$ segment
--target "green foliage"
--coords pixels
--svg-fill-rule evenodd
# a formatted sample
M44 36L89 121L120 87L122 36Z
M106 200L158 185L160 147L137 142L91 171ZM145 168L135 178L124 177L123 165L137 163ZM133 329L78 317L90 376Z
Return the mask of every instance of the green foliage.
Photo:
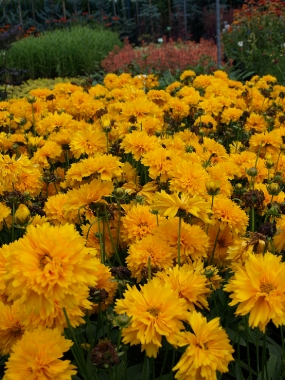
M29 70L25 78L37 78L42 77L51 78L61 76L76 76L81 74L94 72L100 68L100 63L113 48L115 44L119 46L120 42L117 34L108 30L100 29L92 29L88 27L74 27L69 29L57 30L50 32L46 32L38 38L32 36L14 43L9 52L8 62L8 66Z
M222 38L224 46L224 51L228 59L234 60L234 66L232 74L232 78L238 80L245 80L254 75L263 76L269 74L275 76L281 83L285 83L285 73L284 69L285 57L285 33L284 10L283 15L276 12L274 5L267 1L263 2L259 1L250 11L246 8L236 13L235 19L230 29L224 31Z
M30 91L35 89L42 88L53 89L56 84L61 83L65 83L69 82L74 83L77 85L84 85L87 79L83 78L68 78L70 77L63 78L59 77L57 78L51 79L43 78L45 79L40 78L35 80L31 79L18 86L8 86L7 90L8 94L8 98L12 99L13 98L19 98L26 97L28 96Z

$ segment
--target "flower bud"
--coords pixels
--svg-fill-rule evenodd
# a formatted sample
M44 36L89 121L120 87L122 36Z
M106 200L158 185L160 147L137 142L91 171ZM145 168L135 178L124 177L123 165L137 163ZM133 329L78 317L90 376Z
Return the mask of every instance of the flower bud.
M114 196L119 199L122 199L125 195L125 190L122 188L116 188L114 191Z
M278 183L272 183L268 185L267 188L268 193L273 196L276 195L278 195L280 192L280 187Z
M26 205L24 204L20 204L15 214L14 219L16 224L20 226L24 226L27 225L31 217L30 211Z
M36 102L37 101L36 97L32 96L31 96L27 97L28 104L29 102L31 104Z
M247 170L246 171L247 175L251 177L256 177L258 174L258 170L254 167L251 168Z
M220 181L212 180L211 180L206 183L206 188L209 195L214 196L218 194L220 190Z
M114 320L113 322L114 326L117 326L121 328L128 327L130 324L132 317L129 317L125 314L119 314Z

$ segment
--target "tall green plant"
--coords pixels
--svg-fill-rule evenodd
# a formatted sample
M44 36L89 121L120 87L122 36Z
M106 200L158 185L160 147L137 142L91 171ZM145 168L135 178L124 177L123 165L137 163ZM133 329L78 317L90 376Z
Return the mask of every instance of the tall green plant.
M16 42L11 48L9 54L9 65L28 70L27 77L31 78L46 77L48 78L60 76L74 76L94 72L100 67L100 63L115 45L120 45L120 41L117 34L108 30L100 29L95 30L88 27L74 27L69 29L59 30L45 33L39 37L29 37Z

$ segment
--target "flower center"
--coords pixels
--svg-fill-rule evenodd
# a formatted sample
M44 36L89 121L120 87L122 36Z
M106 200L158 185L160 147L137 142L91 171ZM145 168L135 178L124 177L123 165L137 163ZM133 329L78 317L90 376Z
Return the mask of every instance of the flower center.
M42 256L41 257L39 261L39 267L42 271L43 270L47 263L48 264L51 260L51 259L49 255L46 254Z
M270 291L274 290L274 288L272 284L266 283L264 285L263 283L260 287L260 291L263 292L264 292L268 294L270 293Z
M160 311L160 309L158 308L151 308L147 309L147 313L148 311L152 316L157 317L159 315Z

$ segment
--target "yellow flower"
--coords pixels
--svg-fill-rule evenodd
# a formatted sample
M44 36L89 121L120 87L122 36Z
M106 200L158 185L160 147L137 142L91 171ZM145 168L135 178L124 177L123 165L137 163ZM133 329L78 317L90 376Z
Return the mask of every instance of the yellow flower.
M205 169L203 168L201 164L197 164L181 160L173 169L171 173L170 188L171 191L179 192L183 192L190 195L197 195L202 196L206 193L206 189L205 184L210 179L209 175Z
M181 224L180 235L180 246L181 262L188 262L192 260L195 261L202 258L207 256L207 250L209 246L209 238L200 226L187 224L182 220ZM159 224L159 227L155 230L155 234L158 234L170 247L175 249L176 253L178 252L178 231L179 217L174 217L176 218L171 218Z
M49 168L50 166L50 161L54 162L54 160L59 158L62 152L62 148L56 142L48 140L43 147L39 148L35 153L31 160L32 163L35 164L40 165L40 167L45 168Z
M183 194L179 197L178 193L171 194L167 194L163 189L160 193L155 193L153 204L150 206L154 210L158 210L163 216L174 217L177 215L178 211L185 211L185 212L193 215L202 220L206 223L211 223L211 222L207 214L210 214L211 212L210 204L202 199L201 197L194 195L193 197L189 197L187 194Z
M178 297L178 293L169 287L161 287L159 281L155 279L141 287L139 291L135 286L133 287L127 286L127 290L124 294L124 299L117 300L114 311L119 314L127 314L128 317L132 317L130 325L122 330L123 342L133 344L142 344L142 351L145 350L148 357L157 357L158 349L162 346L161 341L164 335L168 341L173 342L173 335L183 328L182 320L184 320L187 307L186 301Z
M209 285L206 276L202 274L196 272L188 265L186 264L181 267L177 266L173 268L169 268L162 272L157 272L156 277L160 279L162 287L170 285L171 288L177 291L180 297L185 299L187 303L189 310L194 311L196 306L199 308L204 308L208 309L208 305L207 298L210 292Z
M275 235L273 239L274 245L276 250L279 252L283 250L285 245L285 215L282 215L281 217L277 219L276 228L277 230Z
M248 117L244 126L245 130L248 131L249 131L253 129L257 131L258 132L263 132L267 131L268 127L268 123L267 122L262 115L260 115L254 112L251 112L249 117Z
M138 282L140 282L142 278L147 276L148 270L148 260L150 259L151 268L155 270L159 270L170 267L173 263L173 259L177 256L177 252L174 248L170 247L165 240L163 240L158 236L148 235L142 239L130 245L127 256L126 261L128 268L132 272L132 277L137 279Z
M111 181L102 182L101 180L94 179L91 183L87 184L81 185L79 189L72 190L67 193L68 197L66 203L62 206L66 212L66 216L75 211L78 211L79 208L83 206L87 206L93 203L106 202L101 197L108 196L112 193L113 189L113 185Z
M146 153L153 150L159 146L158 141L157 143L157 138L153 136L149 136L145 131L134 131L126 136L121 144L121 148L123 148L124 149L126 153L132 153L136 161L140 161L138 160Z
M233 360L232 354L234 351L230 343L226 333L219 324L219 318L214 318L209 323L203 315L195 311L188 315L188 321L193 331L193 333L186 331L180 332L177 336L178 346L187 346L186 350L177 364L173 369L174 371L178 370L175 376L176 379L181 380L191 380L195 379L204 380L217 380L216 370L222 373L228 372L228 363Z
M24 204L20 204L18 207L17 211L15 212L14 219L16 224L20 226L22 226L27 225L31 217L30 211L26 205Z
M141 161L143 165L149 167L149 176L155 181L159 176L161 182L166 182L171 176L171 171L180 160L176 153L172 151L165 149L162 147L158 147L158 148L148 151L144 156Z
M10 354L12 346L18 341L20 340L26 328L23 322L25 322L24 318L23 305L18 301L11 305L6 305L0 301L0 355L6 355Z
M11 214L11 210L8 206L7 207L5 203L1 202L0 203L0 223L1 223Z
M98 153L104 153L106 150L106 137L104 133L97 129L92 128L90 125L85 128L87 129L77 132L72 138L70 144L70 149L73 154L75 158L79 159L82 154L85 154L93 156Z
M233 243L233 236L231 232L230 228L227 224L224 229L220 230L220 223L216 223L214 226L210 226L208 231L208 235L210 239L210 247L208 256L210 261L215 243L218 232L219 232L218 238L216 243L214 255L214 264L217 266L223 266L221 267L227 266L228 254L228 249Z
M227 292L231 292L230 298L232 298L230 305L233 306L238 304L236 314L244 316L249 313L249 324L252 328L259 327L264 333L267 324L271 321L277 326L285 324L285 264L281 262L281 256L276 256L268 252L265 255L261 254L250 254L244 266L238 266L234 275L229 282L224 288Z
M6 247L7 257L7 262L5 266L6 273L4 275L9 296L9 300L14 300L20 299L25 304L27 312L34 311L43 321L50 316L57 318L59 308L66 307L72 309L82 317L80 306L89 307L87 300L89 285L96 284L96 278L93 274L97 263L92 260L90 253L94 250L85 247L85 239L81 237L72 225L67 224L63 226L51 226L46 223L41 226L28 226L26 235L22 238ZM83 291L86 297L80 300Z
M75 366L71 364L69 360L60 360L64 352L68 351L73 344L71 340L66 340L61 334L60 330L42 329L39 328L32 331L26 331L21 340L16 343L13 347L13 351L10 356L6 364L5 371L5 380L20 380L33 379L38 380L42 379L65 380L71 380L72 376L76 374Z
M67 217L66 215L64 207L69 198L68 194L64 194L60 193L52 196L49 196L44 206L44 212L45 210L47 220L52 224L57 225L69 223L73 223L78 222L78 212L77 210L73 210L73 212L69 212Z
M122 222L123 226L122 233L123 238L127 243L131 243L137 240L139 240L148 235L152 234L153 230L157 227L157 220L155 215L150 213L150 207L143 205L137 205L130 208L125 217L122 218Z
M221 222L220 227L222 230L227 225L231 228L232 233L236 235L245 233L248 223L248 217L244 211L235 203L232 200L218 196L215 199L212 210L213 210L213 214L212 218Z

